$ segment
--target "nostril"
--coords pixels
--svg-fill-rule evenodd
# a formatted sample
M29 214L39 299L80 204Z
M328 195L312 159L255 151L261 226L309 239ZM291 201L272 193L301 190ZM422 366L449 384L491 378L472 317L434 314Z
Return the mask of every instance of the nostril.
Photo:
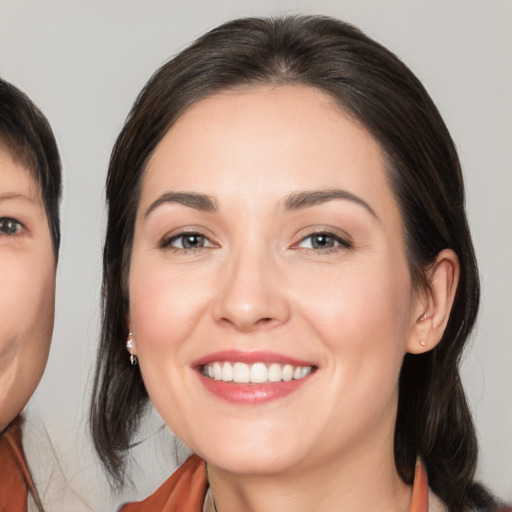
M268 323L273 320L272 319L271 317L266 317L261 319L256 323Z

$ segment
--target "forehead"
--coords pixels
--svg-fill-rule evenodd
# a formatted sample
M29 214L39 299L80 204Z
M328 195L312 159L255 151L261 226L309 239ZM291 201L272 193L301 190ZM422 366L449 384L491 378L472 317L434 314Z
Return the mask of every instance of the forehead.
M216 94L192 105L177 121L157 146L146 168L141 201L149 200L164 189L193 190L207 193L246 199L260 195L284 196L292 190L339 188L347 188L353 193L378 201L393 201L385 170L385 159L379 145L372 135L346 112L328 95L312 87L286 85L277 87L255 87Z
M0 148L0 194L21 194L33 200L40 200L40 188L38 182L34 179L33 172L18 158L13 157L12 153L3 148Z

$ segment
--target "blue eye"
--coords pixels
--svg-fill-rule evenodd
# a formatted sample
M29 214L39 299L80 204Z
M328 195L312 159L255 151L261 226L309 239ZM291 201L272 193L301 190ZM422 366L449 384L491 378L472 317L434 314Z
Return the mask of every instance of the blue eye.
M330 232L316 232L318 233L313 233L302 239L297 246L301 248L312 249L319 251L327 251L330 249L336 249L337 247L348 248L352 248L352 243Z
M206 247L212 247L213 245L205 236L199 233L187 232L174 236L169 239L163 241L162 245L165 247L171 247L180 250L189 250L200 249Z
M0 220L0 235L12 236L16 236L22 231L24 227L22 223L17 220L13 218L7 217L2 217Z

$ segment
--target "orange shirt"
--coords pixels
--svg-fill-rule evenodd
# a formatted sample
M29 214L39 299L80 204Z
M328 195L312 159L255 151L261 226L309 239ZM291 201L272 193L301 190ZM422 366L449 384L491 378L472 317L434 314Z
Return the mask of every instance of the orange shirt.
M191 455L171 477L150 496L143 501L126 504L118 512L202 512L208 485L205 461L195 455ZM428 485L426 472L422 464L418 461L416 468L410 512L428 512Z
M27 500L28 488L32 485L28 470L25 461L21 441L20 419L14 421L6 431L0 435L0 512L27 512Z
M206 466L204 460L193 454L180 466L176 472L157 489L157 491L143 501L130 503L122 506L119 512L202 512L205 495L208 487L206 472Z

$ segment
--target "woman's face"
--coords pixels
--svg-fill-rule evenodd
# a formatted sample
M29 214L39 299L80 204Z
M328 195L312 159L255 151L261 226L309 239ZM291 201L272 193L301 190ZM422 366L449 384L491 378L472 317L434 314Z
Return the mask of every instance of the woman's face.
M53 324L55 279L55 257L46 214L40 195L39 187L25 167L12 159L9 153L0 150L0 379L0 429L4 429L21 411L34 391L42 375L47 359Z
M383 156L374 138L334 104L332 98L310 87L281 86L218 94L194 104L177 121L157 147L147 167L137 214L129 281L130 305L129 320L144 381L153 404L169 426L190 448L216 466L236 473L273 473L307 466L332 458L385 447L392 453L399 369L418 313L406 257L399 210L387 181Z

